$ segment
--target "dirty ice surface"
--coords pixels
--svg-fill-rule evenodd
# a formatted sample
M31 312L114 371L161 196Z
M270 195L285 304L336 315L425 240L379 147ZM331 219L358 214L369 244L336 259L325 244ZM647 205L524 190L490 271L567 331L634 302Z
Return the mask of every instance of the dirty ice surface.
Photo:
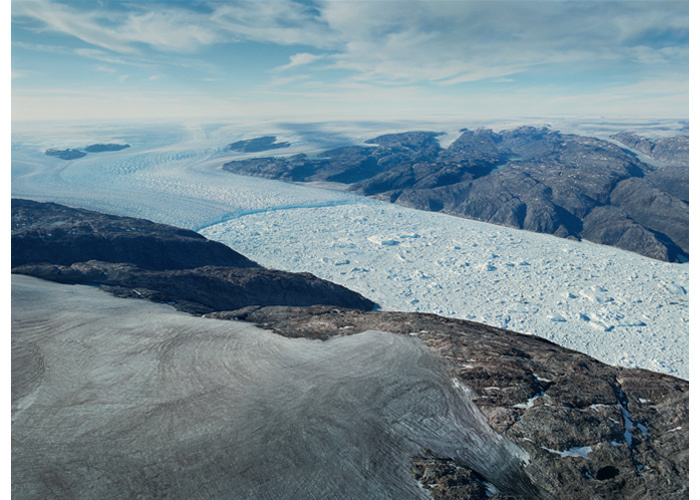
M221 165L232 159L252 156L224 151L227 143L268 134L293 144L289 149L259 153L255 156L296 154L359 142L387 131L400 131L396 124L336 124L264 124L249 128L239 125L56 127L13 130L12 157L12 195L138 217L198 230L205 236L225 243L263 265L293 271L306 271L356 290L389 310L430 312L537 335L615 365L646 368L688 378L688 296L689 264L668 264L606 246L566 240L393 205L339 191L316 189L264 179L238 176L221 170ZM123 151L92 154L70 162L42 154L46 148L82 147L97 142L128 142L132 147ZM440 129L407 124L402 130Z
M115 499L148 497L266 499L427 499L407 470L412 457L425 447L473 469L501 489L527 482L520 466L528 454L492 430L472 400L473 394L454 387L442 362L414 338L373 331L326 341L285 338L246 323L193 317L164 305L129 299L118 299L92 287L58 284L18 275L12 277L12 422L13 448L13 496L36 498L85 498Z

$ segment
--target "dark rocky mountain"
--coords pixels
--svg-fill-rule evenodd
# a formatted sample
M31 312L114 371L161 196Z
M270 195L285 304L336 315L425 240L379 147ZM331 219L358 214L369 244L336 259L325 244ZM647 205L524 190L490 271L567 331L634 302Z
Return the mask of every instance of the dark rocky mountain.
M145 269L129 263L115 263L92 260L85 262L76 262L69 266L43 263L22 265L13 268L12 273L23 274L61 283L99 285L105 290L119 297L140 298L173 305L179 310L195 314L204 314L217 311L234 310L250 306L271 305L306 306L321 304L368 310L376 307L373 302L343 287L316 277L309 273L295 273L259 268L222 266L206 266L187 269L155 270Z
M88 154L86 153L94 153L116 151L122 150L130 147L130 144L115 144L112 143L108 144L95 144L85 147L84 150L72 149L59 150L53 149L46 149L45 154L49 156L54 156L64 160L70 160L82 158Z
M261 267L223 244L209 240L195 232L141 219L108 215L88 210L72 208L52 203L41 203L20 199L12 199L12 215L12 267L37 263L48 263L69 266L74 263L95 260L116 263L130 263L149 270L187 269L204 266L230 266L242 268Z
M229 162L222 168L235 173L297 182L324 181L346 183L351 191L410 207L449 214L512 227L577 239L582 238L636 252L659 260L684 261L689 257L687 171L671 172L642 163L632 154L607 141L557 132L547 128L521 127L512 131L467 130L445 150L440 147L436 132L413 132L382 136L366 142L373 146L352 146L326 151L313 158L302 154L286 158L258 158Z
M115 151L119 151L130 147L130 144L119 144L110 143L106 144L96 144L90 145L85 148L85 152L89 153L108 152Z
M259 152L270 150L285 148L290 146L290 142L276 142L277 138L274 136L267 136L246 140L238 141L228 145L227 148L232 151L248 153Z
M50 149L45 150L45 155L57 157L64 160L71 160L81 158L87 154L77 149L68 149L62 150Z
M672 165L685 166L689 166L689 136L685 135L680 135L673 137L667 137L654 140L642 137L632 132L624 131L611 136L611 138L616 140L632 149L639 151L658 160Z
M612 136L612 138L632 149L643 153L668 165L660 165L645 173L645 178L653 186L684 202L689 204L689 136L682 135L654 140L644 138L631 132L621 132Z
M207 239L195 232L139 219L107 215L87 210L71 208L56 204L14 199L12 203L12 271L58 282L100 285L115 295L152 299L159 302L170 302L181 310L201 314L214 311L240 308L250 305L306 305L321 304L372 309L375 304L356 293L307 273L290 273L265 269L224 245Z
M60 282L99 284L116 295L170 302L184 310L212 318L247 321L286 337L324 339L375 330L416 338L445 361L451 375L467 391L491 428L527 452L530 458L507 478L482 464L480 450L467 450L461 456L446 456L427 448L396 474L412 474L435 499L587 499L689 498L689 383L683 380L644 370L613 367L540 338L430 314L370 311L371 302L352 292L309 275L265 270L246 259L240 267L200 263L226 257L212 256L210 248L186 231L135 219L110 216L55 205L13 200L13 273L24 273ZM177 481L158 476L165 470L153 462L138 476L151 497L174 495L207 484L206 492L215 491L228 476L226 463L201 457L193 463L178 462L183 474ZM13 353L13 412L16 366L19 387L35 387L42 368L39 347L23 342ZM66 462L44 481L57 498L70 498L76 487L74 479L86 464ZM182 240L177 256L169 255L167 261L179 264L175 269L158 262L147 269L128 260ZM88 242L109 238L110 231L116 233L112 262L94 261ZM100 466L108 470L117 464L118 454L101 454ZM13 477L33 475L13 461ZM24 457L14 437L21 427L13 426L13 453ZM216 436L204 436L212 453L219 444ZM196 485L181 484L180 478L196 476ZM99 476L89 487L100 491L111 486L99 485ZM496 485L501 492L488 491L486 481ZM300 298L315 305L298 308ZM69 229L55 238L55 228ZM170 444L161 451L164 455L172 452ZM99 395L85 394L85 403ZM84 256L71 249L70 239ZM199 429L203 422L196 421L190 427ZM142 237L130 238L130 233L142 233ZM102 442L103 449L111 449L109 442ZM119 430L108 429L107 437ZM129 430L140 424L131 421Z

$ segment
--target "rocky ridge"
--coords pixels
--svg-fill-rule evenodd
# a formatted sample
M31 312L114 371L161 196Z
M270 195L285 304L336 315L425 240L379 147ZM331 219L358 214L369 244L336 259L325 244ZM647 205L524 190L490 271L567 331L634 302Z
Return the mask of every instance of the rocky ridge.
M671 165L684 166L689 166L689 136L685 135L680 135L672 137L666 137L654 140L640 136L634 132L624 131L611 136L611 138L616 140L632 149L639 151L651 157Z
M621 248L664 261L685 261L689 255L688 216L687 176L681 171L671 173L641 162L632 154L607 141L554 131L548 128L521 127L510 131L475 130L464 129L461 136L445 149L441 148L435 132L410 132L382 136L366 141L367 145L342 147L309 156L300 154L285 158L254 158L226 163L223 168L234 173L297 182L335 182L347 184L350 191L414 208L439 212L568 238L583 239Z
M201 314L220 310L235 309L251 305L304 305L323 304L372 309L375 304L356 293L307 273L298 274L266 269L224 245L207 239L195 232L139 219L107 215L92 211L71 208L56 204L12 199L12 271L58 282L99 285L117 296L142 298L169 303L184 311Z
M141 266L124 259L157 248L157 240L187 240L178 253L195 260L195 253L211 251L190 232L135 219L110 216L56 205L13 200L13 271L62 282L99 284L117 295L169 302L186 311L213 318L247 321L284 336L323 339L375 330L419 338L429 349L446 361L455 383L468 392L492 428L526 450L530 459L521 467L532 490L495 491L489 477L478 474L479 464L460 461L426 450L405 468L436 499L514 499L541 498L593 499L688 498L688 438L689 432L688 381L648 371L613 367L534 336L523 335L475 323L428 314L370 311L372 303L350 291L307 275L265 270L247 260L241 267L216 265L190 266L171 254L168 258L180 267L172 268L157 262ZM114 232L112 262L75 258L68 241L74 241L76 250L88 253L95 241L105 237ZM128 229L141 227L144 237L130 238ZM74 228L55 237L55 228ZM221 258L245 258L234 252ZM293 297L304 298L305 304L295 303ZM142 249L124 254L129 246ZM334 297L332 302L321 302L324 297Z

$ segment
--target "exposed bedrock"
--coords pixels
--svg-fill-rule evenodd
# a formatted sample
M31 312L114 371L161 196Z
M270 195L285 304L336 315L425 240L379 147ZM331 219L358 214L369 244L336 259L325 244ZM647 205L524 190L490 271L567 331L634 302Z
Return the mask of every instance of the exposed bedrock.
M182 269L209 265L243 267L260 267L255 263L221 243L208 240L196 232L141 219L108 215L93 211L68 207L53 203L41 203L29 200L12 199L11 205L12 213L12 267L33 263L51 263L69 266L74 263L92 260L129 263L151 270Z
M509 131L467 130L446 149L441 148L435 132L412 132L386 135L367 141L371 146L350 146L323 152L314 157L301 154L287 158L256 158L229 162L222 167L234 173L291 181L329 181L345 183L357 193L410 207L449 214L569 238L587 238L594 234L592 241L614 246L663 260L684 261L688 256L688 169L681 167L655 167L642 162L632 153L604 140L557 132L547 128L522 127ZM586 221L593 211L614 206L625 212L619 217L606 217L604 228L595 227L596 216ZM637 233L644 234L644 238L624 236L630 225L638 225ZM682 139L671 141L664 147L682 149ZM672 222L668 227L658 222L667 219ZM658 246L665 246L667 251L657 251Z
M61 283L100 285L108 292L121 297L141 298L170 304L183 311L198 314L241 308L253 305L285 305L290 306L331 305L368 310L375 308L375 303L346 288L316 277L309 273L296 273L259 268L244 268L207 266L190 269L157 271L143 269L128 263L109 263L94 260L66 266L51 264L29 264L13 268L12 273L27 275Z
M221 310L236 309L251 305L290 305L299 306L323 304L370 310L376 306L373 302L346 288L306 273L294 273L265 269L225 245L209 240L194 232L140 219L112 216L86 210L75 209L52 203L41 203L15 199L12 204L12 272L64 283L101 285L116 295L171 303L183 311L201 314Z
M246 140L237 141L228 145L227 149L234 151L248 153L258 152L277 149L286 148L290 146L290 142L277 142L277 138L274 136L265 136L262 137Z
M428 314L389 312L362 312L317 306L310 308L253 308L211 315L216 317L244 319L285 336L325 339L374 329L417 338L447 362L450 375L472 391L471 398L485 416L489 426L530 454L524 470L531 481L555 498L578 500L601 499L688 498L688 472L689 386L687 382L673 377L644 370L619 368L603 364L582 353L566 349L540 338L515 333L467 321L450 319ZM468 459L429 448L415 457L414 475L438 499L533 498L526 494L503 491L493 497L481 481L494 482Z
M611 136L611 137L631 148L659 160L672 165L689 166L689 136L685 135L680 135L673 137L668 137L657 139L649 139L628 131L624 131Z
M72 148L63 150L51 149L47 149L44 153L48 156L53 156L67 161L81 158L87 155L87 153L94 153L118 151L131 147L129 144L116 144L111 143L107 144L94 144L87 146L82 150Z

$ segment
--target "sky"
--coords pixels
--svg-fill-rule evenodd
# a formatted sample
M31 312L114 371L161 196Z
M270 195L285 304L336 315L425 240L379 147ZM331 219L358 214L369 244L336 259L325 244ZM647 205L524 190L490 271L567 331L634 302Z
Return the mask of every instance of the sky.
M497 118L544 117L689 119L689 1L522 0L516 1L347 1L282 0L268 1L203 1L13 0L11 4L12 121L163 119L167 118L319 120L360 119L414 119L448 117Z

